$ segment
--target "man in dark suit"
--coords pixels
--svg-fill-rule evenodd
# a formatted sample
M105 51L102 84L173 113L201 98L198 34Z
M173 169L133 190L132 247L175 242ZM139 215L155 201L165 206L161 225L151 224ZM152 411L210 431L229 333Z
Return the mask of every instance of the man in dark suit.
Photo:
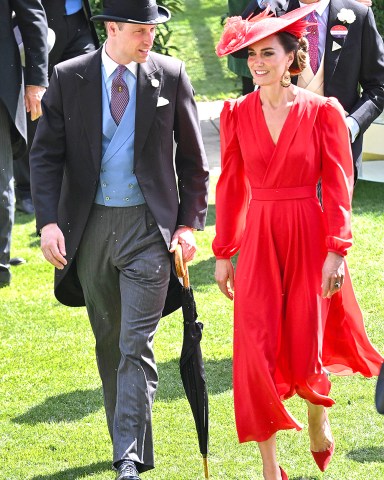
M375 119L380 115L384 107L384 46L382 38L378 32L372 10L356 0L302 0L302 4L320 3L315 13L319 29L318 64L323 64L323 95L337 97L345 111L351 139L356 181L361 164L362 156L363 134ZM301 7L298 0L290 0L288 11ZM310 84L304 86L310 89Z
M10 250L14 211L13 166L13 152L23 152L26 147L27 136L26 129L26 109L33 121L41 115L40 101L47 85L47 25L44 11L39 0L0 0L0 30L1 34L0 51L1 80L0 85L0 193L1 197L0 206L0 287L9 285L11 280L10 263ZM25 69L23 77L19 50L13 32L12 12L15 12L25 49Z
M65 60L93 51L99 47L99 42L95 27L91 19L91 10L88 0L41 0L47 16L48 26L54 31L56 36L55 43L49 55L49 76L51 75L55 65Z
M192 89L181 61L151 52L156 26L170 19L169 11L152 0L135 1L112 0L104 2L104 13L93 18L107 23L107 43L99 50L55 66L48 90L43 100L43 117L39 123L30 157L33 201L36 211L37 229L41 231L41 245L44 257L56 267L55 294L62 303L72 306L86 305L96 342L97 361L102 381L107 421L114 448L113 462L119 480L138 480L138 473L154 467L151 420L151 411L158 380L153 350L153 337L163 310L171 273L170 251L180 242L185 262L193 258L196 248L193 229L203 229L206 218L208 171ZM173 154L173 139L176 143L175 158Z
M46 13L49 28L53 30L55 37L53 48L49 53L48 74L50 78L53 68L56 64L68 59L93 51L99 47L99 42L94 24L90 21L91 13L90 6L88 0L40 0ZM34 209L31 197L30 184L29 152L21 157L15 158L14 167L16 206L17 210L30 214L34 214ZM28 145L28 150L31 147L36 130L37 122L27 121Z

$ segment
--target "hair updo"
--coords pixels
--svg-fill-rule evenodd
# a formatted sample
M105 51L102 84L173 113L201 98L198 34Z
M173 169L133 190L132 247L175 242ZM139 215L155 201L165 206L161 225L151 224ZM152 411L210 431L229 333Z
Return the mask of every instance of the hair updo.
M294 52L294 60L289 68L289 72L293 75L298 75L304 70L307 65L308 53L308 40L304 37L298 38L290 33L283 31L276 34L285 52L287 53Z

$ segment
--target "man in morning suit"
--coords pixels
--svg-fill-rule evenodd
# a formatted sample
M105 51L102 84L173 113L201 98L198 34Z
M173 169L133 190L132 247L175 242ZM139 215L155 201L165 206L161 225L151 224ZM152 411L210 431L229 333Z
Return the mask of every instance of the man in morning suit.
M318 70L314 73L309 65L299 77L298 85L323 95L336 97L344 108L350 134L356 182L362 159L363 134L375 119L380 115L384 107L384 46L383 41L377 29L373 14L370 8L355 0L302 0L302 4L318 3L319 5L315 12L319 33L317 65ZM301 7L298 0L290 0L288 11Z
M93 51L99 47L99 43L95 27L91 19L91 12L88 0L40 0L46 13L48 25L53 31L55 35L55 39L52 50L49 52L48 61L48 75L51 76L54 66L62 61ZM34 209L31 197L30 182L29 152L24 155L15 159L14 166L16 209L25 213L30 214L34 214ZM28 151L32 144L38 122L27 121L28 145Z
M55 294L59 301L70 306L86 305L96 342L97 363L102 381L107 422L113 443L113 464L119 480L139 480L139 473L154 468L151 410L158 381L153 349L153 338L164 307L171 276L171 252L180 242L185 262L192 259L196 249L193 230L204 228L207 208L208 170L192 88L181 61L151 52L156 26L170 19L169 11L152 0L110 0L104 2L103 14L92 18L106 23L107 41L100 50L57 65L54 69L48 90L43 100L43 117L39 123L31 153L31 182L38 229L41 233L41 248L46 259L56 267ZM174 139L176 144L175 158L172 153Z
M11 280L10 261L11 236L14 216L13 159L13 153L20 154L26 149L27 136L26 127L26 109L30 114L32 120L37 119L41 114L40 102L47 85L47 29L46 16L39 0L0 0L0 33L1 31L0 54L1 80L0 85L0 232L0 287L9 285ZM15 13L25 48L25 68L23 77L20 54L13 30L12 12Z

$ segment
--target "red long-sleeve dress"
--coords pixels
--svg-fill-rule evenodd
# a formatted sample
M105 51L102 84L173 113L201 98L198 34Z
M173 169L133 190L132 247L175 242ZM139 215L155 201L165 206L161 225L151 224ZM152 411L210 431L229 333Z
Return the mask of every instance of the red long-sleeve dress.
M328 250L344 255L352 244L350 203L353 185L353 168L348 134L343 111L337 100L316 95L298 88L296 96L276 145L273 141L265 122L258 90L236 101L226 102L221 115L222 169L216 192L217 224L213 248L216 258L230 258L240 250L235 277L234 318L234 392L236 424L240 441L264 441L278 430L295 428L299 430L301 426L286 409L282 402L296 393L311 402L329 407L335 402L329 397L330 383L324 368L332 373L347 374L358 372L368 377L378 374L383 358L374 348L367 337L360 309L356 301L347 269L343 288L330 299L321 298L322 267ZM316 196L316 184L322 177L323 210Z

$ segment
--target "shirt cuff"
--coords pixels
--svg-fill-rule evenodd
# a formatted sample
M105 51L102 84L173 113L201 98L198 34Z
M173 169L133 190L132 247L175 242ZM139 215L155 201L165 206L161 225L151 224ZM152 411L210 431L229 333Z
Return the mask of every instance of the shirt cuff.
M351 116L347 116L346 119L347 126L349 130L350 134L351 143L353 143L360 132L360 128L358 122Z

